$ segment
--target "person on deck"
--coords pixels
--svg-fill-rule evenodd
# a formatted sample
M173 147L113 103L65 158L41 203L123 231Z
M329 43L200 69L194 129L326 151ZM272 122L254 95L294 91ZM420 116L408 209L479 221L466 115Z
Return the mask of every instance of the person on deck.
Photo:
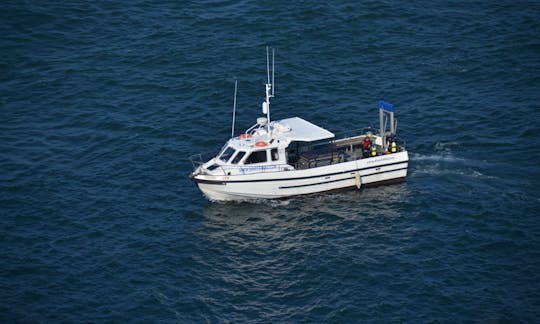
M398 151L397 142L396 136L394 134L390 134L388 138L387 139L387 152L390 153L395 153Z
M371 146L371 142L370 137L371 139L371 135L369 132L364 138L362 141L362 153L364 158L366 158L370 156Z

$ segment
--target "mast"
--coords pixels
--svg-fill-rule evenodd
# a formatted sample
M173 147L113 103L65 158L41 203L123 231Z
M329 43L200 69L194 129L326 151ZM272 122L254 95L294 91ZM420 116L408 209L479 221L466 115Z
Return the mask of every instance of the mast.
M262 113L266 115L267 121L267 125L268 133L270 133L270 98L274 97L274 84L273 86L274 80L274 49L272 49L272 80L270 80L270 76L269 53L269 49L267 46L267 82L265 86L265 100L262 105Z
M234 97L233 112L232 121L231 138L235 137L234 136L235 120L235 118L236 103L237 91L237 80L235 80L235 88Z
M274 90L275 86L274 79L274 70L275 72L274 65L274 47L272 50L272 97L274 97Z

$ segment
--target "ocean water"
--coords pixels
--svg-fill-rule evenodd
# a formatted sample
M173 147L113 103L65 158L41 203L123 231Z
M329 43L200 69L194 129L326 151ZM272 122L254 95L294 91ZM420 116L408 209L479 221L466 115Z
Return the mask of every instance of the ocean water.
M475 323L537 322L540 315L540 126L540 3L533 1L272 1L31 1L6 1L0 12L0 321L4 323L21 322L415 322L471 322ZM218 149L230 135L234 80L238 80L237 130L251 126L260 113L266 75L265 46L276 48L276 96L272 102L273 119L298 116L336 132L377 124L377 101L384 99L396 105L399 135L406 139L411 158L407 183L327 195L315 195L277 201L233 203L208 203L187 176L192 168L188 155Z

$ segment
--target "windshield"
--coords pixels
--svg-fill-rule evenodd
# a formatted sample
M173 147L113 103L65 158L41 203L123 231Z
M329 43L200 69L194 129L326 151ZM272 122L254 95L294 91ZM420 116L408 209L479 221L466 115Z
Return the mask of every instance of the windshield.
M234 153L236 151L231 147L230 146L226 148L220 156L219 159L223 161L223 162L227 162Z

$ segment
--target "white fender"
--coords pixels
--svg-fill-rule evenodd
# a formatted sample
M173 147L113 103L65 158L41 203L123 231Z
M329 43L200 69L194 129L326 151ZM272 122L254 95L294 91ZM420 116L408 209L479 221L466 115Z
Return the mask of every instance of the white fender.
M359 173L358 171L355 175L355 184L358 189L360 189L361 185L361 178Z

